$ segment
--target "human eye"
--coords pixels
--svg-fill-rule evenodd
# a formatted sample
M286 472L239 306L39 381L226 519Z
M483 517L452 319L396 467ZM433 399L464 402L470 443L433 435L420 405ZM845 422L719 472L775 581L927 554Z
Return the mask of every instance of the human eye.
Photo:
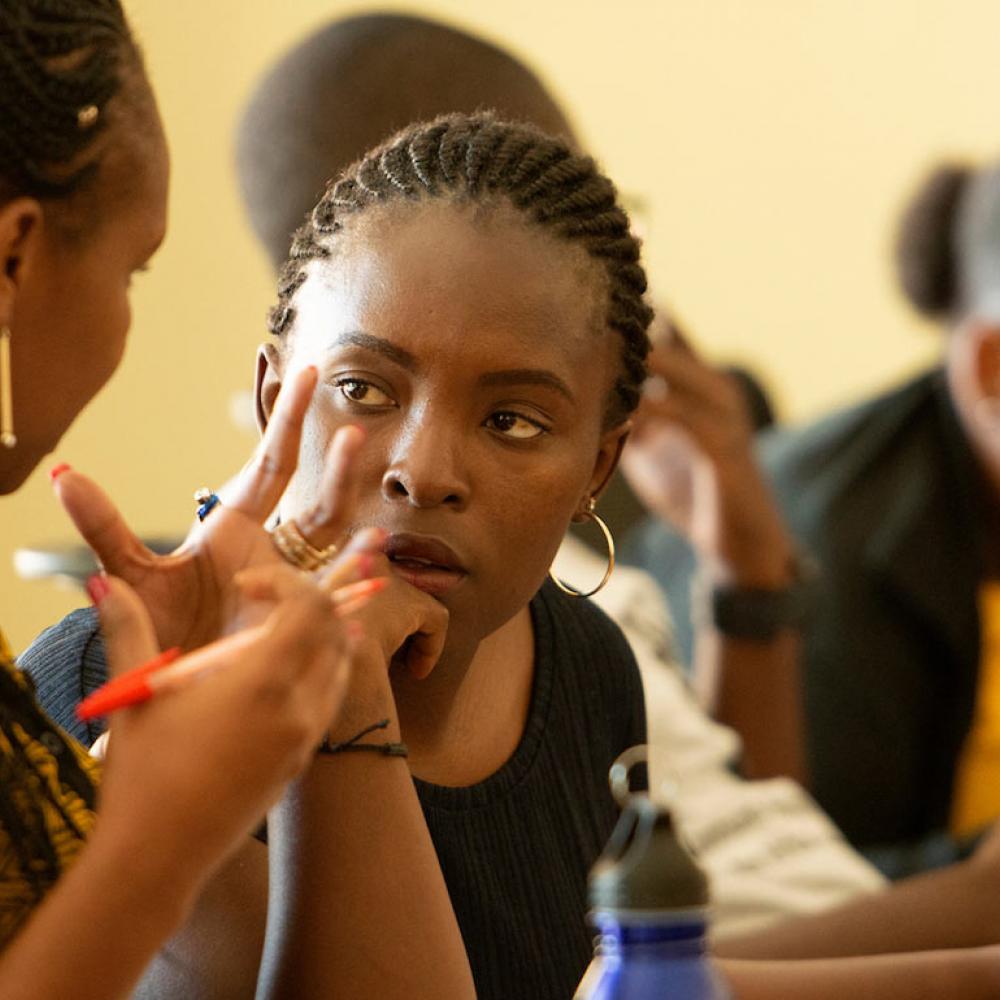
M338 378L334 383L335 388L350 402L363 407L386 407L395 405L394 401L388 394L368 380L354 376Z
M485 422L485 426L507 438L521 441L535 439L548 432L548 428L544 426L541 422L514 411L502 411L493 412Z

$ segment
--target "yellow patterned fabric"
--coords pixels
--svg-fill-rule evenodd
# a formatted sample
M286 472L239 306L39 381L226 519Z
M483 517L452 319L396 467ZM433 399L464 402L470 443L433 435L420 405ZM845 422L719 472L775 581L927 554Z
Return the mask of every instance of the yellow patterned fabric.
M95 823L94 802L99 766L86 750L50 720L36 702L26 679L17 669L7 643L0 632L0 949L8 942L48 890L76 858Z
M981 654L974 721L966 740L959 763L950 825L953 835L960 837L976 834L1000 816L1000 582L987 582L980 587L979 598L981 633Z

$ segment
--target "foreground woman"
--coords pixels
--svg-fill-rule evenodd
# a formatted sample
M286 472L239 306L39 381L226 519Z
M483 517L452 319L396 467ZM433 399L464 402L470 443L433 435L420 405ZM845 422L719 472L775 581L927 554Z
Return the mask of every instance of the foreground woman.
M176 561L214 572L226 587L203 586L238 607L241 592L279 604L251 630L218 642L200 653L214 672L206 680L123 713L100 795L101 821L95 831L98 768L83 748L47 719L0 636L0 992L6 1000L125 996L163 940L184 921L207 879L303 766L335 715L345 688L345 640L326 593L308 582L268 568L241 582L232 578L255 546L271 552L264 562L279 563L261 524L288 477L266 471L297 449L299 424L315 383L315 371L295 375L279 406L279 418L256 462L233 488L231 508ZM131 274L145 264L164 236L167 163L162 131L140 58L117 0L5 0L0 11L0 494L15 492L118 365L129 323L128 289ZM108 631L108 656L114 668L134 667L160 648L145 609L125 582L98 577L89 589ZM109 508L97 489L62 465L52 474L76 518L98 531ZM173 613L190 594L166 587L160 617L164 636L189 646L217 635L226 617L220 599L208 601L218 625L197 636ZM341 444L342 467L358 442ZM261 730L252 745L244 739L247 725Z

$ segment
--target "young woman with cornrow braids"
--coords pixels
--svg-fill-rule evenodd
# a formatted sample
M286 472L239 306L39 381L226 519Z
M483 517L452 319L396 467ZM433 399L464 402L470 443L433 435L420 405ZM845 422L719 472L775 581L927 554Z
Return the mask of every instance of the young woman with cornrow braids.
M186 920L209 877L241 843L322 741L344 694L350 646L329 591L353 578L361 554L344 556L319 583L285 565L262 526L294 467L300 424L316 380L310 371L293 376L255 462L233 483L224 507L191 536L186 552L160 564L136 541L98 487L63 464L52 471L57 493L88 538L101 537L102 549L123 578L95 577L88 588L100 611L112 670L136 667L170 645L190 649L216 637L242 612L248 628L198 650L209 676L115 716L114 745L103 777L86 751L43 714L0 635L0 995L6 1000L126 997L163 941ZM16 490L117 367L129 323L128 281L158 247L165 229L167 160L162 130L139 54L117 0L2 0L0 15L0 494ZM312 521L332 531L349 510L350 464L360 436L350 431L340 437L328 469L329 517ZM142 586L154 618L125 579Z
M391 720L386 738L407 742L410 767L357 755L336 768L319 759L269 819L272 888L260 989L268 996L320 995L324 983L358 996L356 978L408 924L415 901L435 892L458 923L479 997L566 998L576 987L592 947L586 921L586 876L617 819L606 775L617 755L645 738L641 682L624 638L594 606L562 594L545 576L571 519L583 517L614 468L644 374L649 310L638 248L611 184L590 161L534 129L484 116L453 116L406 130L333 183L296 238L271 319L277 342L262 349L258 366L258 414L266 427L285 372L315 363L322 383L302 430L304 454L320 454L340 426L359 423L367 439L358 461L359 501L347 535L375 526L387 534L384 568L392 583L363 612L365 629L338 739L378 717ZM432 968L419 950L405 966L387 969L382 997L416 996ZM315 469L303 461L281 503L281 519L298 518L322 488Z

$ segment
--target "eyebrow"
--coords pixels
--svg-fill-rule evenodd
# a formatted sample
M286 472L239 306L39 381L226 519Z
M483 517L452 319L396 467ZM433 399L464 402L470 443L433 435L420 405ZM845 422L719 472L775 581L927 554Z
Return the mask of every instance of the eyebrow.
M416 371L418 366L416 357L409 352L381 338L358 331L341 334L331 343L330 347L355 346L383 356L403 368L411 372Z
M500 386L533 385L541 386L553 389L558 392L571 402L575 402L575 398L565 381L551 371L543 369L512 369L486 373L477 380L481 386Z
M485 387L535 385L550 388L558 392L571 402L575 402L575 397L564 380L550 370L525 368L504 370L485 373L477 379L478 384ZM331 343L331 347L355 346L383 356L408 371L415 372L418 368L417 358L409 352L384 339L359 331L353 331L340 335Z

